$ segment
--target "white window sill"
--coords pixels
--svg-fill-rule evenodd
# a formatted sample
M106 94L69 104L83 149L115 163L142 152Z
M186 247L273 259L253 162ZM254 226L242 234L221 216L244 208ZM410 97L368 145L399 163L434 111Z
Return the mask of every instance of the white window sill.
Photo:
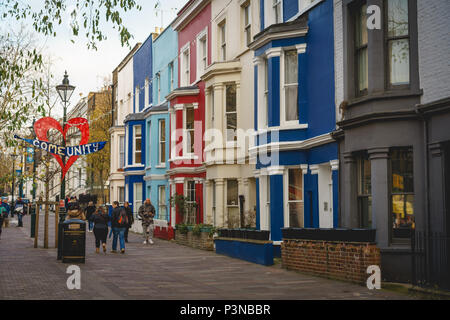
M134 165L129 165L123 168L123 169L134 168L142 168L146 166L142 164L132 164Z
M156 165L155 168L166 168L166 165L164 164L158 164L160 165Z

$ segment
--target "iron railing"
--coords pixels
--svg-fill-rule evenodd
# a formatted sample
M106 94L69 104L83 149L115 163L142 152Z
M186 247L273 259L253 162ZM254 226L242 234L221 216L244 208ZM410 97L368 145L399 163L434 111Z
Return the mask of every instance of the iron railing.
M450 290L450 237L448 237L442 233L428 233L416 231L412 233L411 241L412 253L412 283L417 286L429 288L436 288Z

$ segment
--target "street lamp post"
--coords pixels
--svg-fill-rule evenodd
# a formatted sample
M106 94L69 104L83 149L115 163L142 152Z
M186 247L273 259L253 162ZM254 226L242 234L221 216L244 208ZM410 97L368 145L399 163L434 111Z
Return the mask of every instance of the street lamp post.
M67 103L70 99L70 98L73 93L75 86L70 85L69 82L67 71L66 71L61 85L56 86L56 89L63 103L64 109L62 129L65 126L67 119L66 120L67 114ZM65 200L65 176L63 179L63 172L61 172L62 182L61 180L60 196L60 200ZM60 211L60 221L64 218L65 214L65 210ZM66 163L66 156L62 156L63 165L67 164ZM63 138L63 147L66 148L66 142Z
M68 76L66 71L61 85L56 86L56 89L63 103L64 110L63 117L63 122L62 126L63 131L67 120L67 103L74 91L75 87L69 84ZM65 218L65 207L60 207L59 215L58 234L58 245L57 258L58 260L62 259L62 244L63 222ZM65 199L65 177L63 177L63 169L62 167L61 176L60 201ZM66 158L64 155L62 158L63 166L65 166L66 162ZM66 148L66 142L63 137L63 147Z

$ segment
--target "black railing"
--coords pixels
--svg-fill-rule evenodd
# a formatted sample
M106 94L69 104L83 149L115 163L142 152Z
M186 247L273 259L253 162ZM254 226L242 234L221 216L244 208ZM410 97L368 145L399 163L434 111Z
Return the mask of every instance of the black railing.
M411 242L412 250L412 278L413 285L428 288L436 288L450 290L450 238L441 233L428 233L416 231L417 232L412 232Z

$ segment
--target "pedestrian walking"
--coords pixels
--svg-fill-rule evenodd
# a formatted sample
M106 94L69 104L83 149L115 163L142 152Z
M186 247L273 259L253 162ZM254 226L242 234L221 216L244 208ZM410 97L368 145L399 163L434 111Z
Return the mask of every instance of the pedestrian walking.
M9 221L10 207L8 203L6 198L4 198L2 199L1 208L2 206L5 210L5 213L3 217L3 224L5 228L8 228L9 226Z
M144 240L143 244L148 244L148 243L152 244L154 243L152 239L153 237L153 219L155 215L155 209L151 202L149 198L147 198L144 203L140 207L138 213L139 217L142 219L142 223Z
M129 206L129 202L125 200L124 207L127 213L128 221L128 227L126 228L124 238L125 238L125 242L128 243L128 236L129 230L132 226L134 222L134 219L131 207Z
M111 222L113 234L112 253L117 253L117 239L119 238L121 253L125 253L125 244L124 237L125 231L128 226L128 219L127 214L125 208L120 208L118 202L114 200L113 205L113 209Z
M101 206L95 212L91 214L89 220L93 225L93 230L95 238L96 253L100 253L100 242L102 245L103 251L106 255L106 244L108 232L108 223L110 219L109 216Z
M25 209L24 207L24 203L21 197L19 197L16 202L14 206L14 211L17 213L18 217L18 223L17 227L23 227L23 217Z
M93 202L94 201L89 201L88 205L85 210L85 215L88 222L88 231L91 232L92 232L93 227L93 223L90 218L96 211L97 210Z

